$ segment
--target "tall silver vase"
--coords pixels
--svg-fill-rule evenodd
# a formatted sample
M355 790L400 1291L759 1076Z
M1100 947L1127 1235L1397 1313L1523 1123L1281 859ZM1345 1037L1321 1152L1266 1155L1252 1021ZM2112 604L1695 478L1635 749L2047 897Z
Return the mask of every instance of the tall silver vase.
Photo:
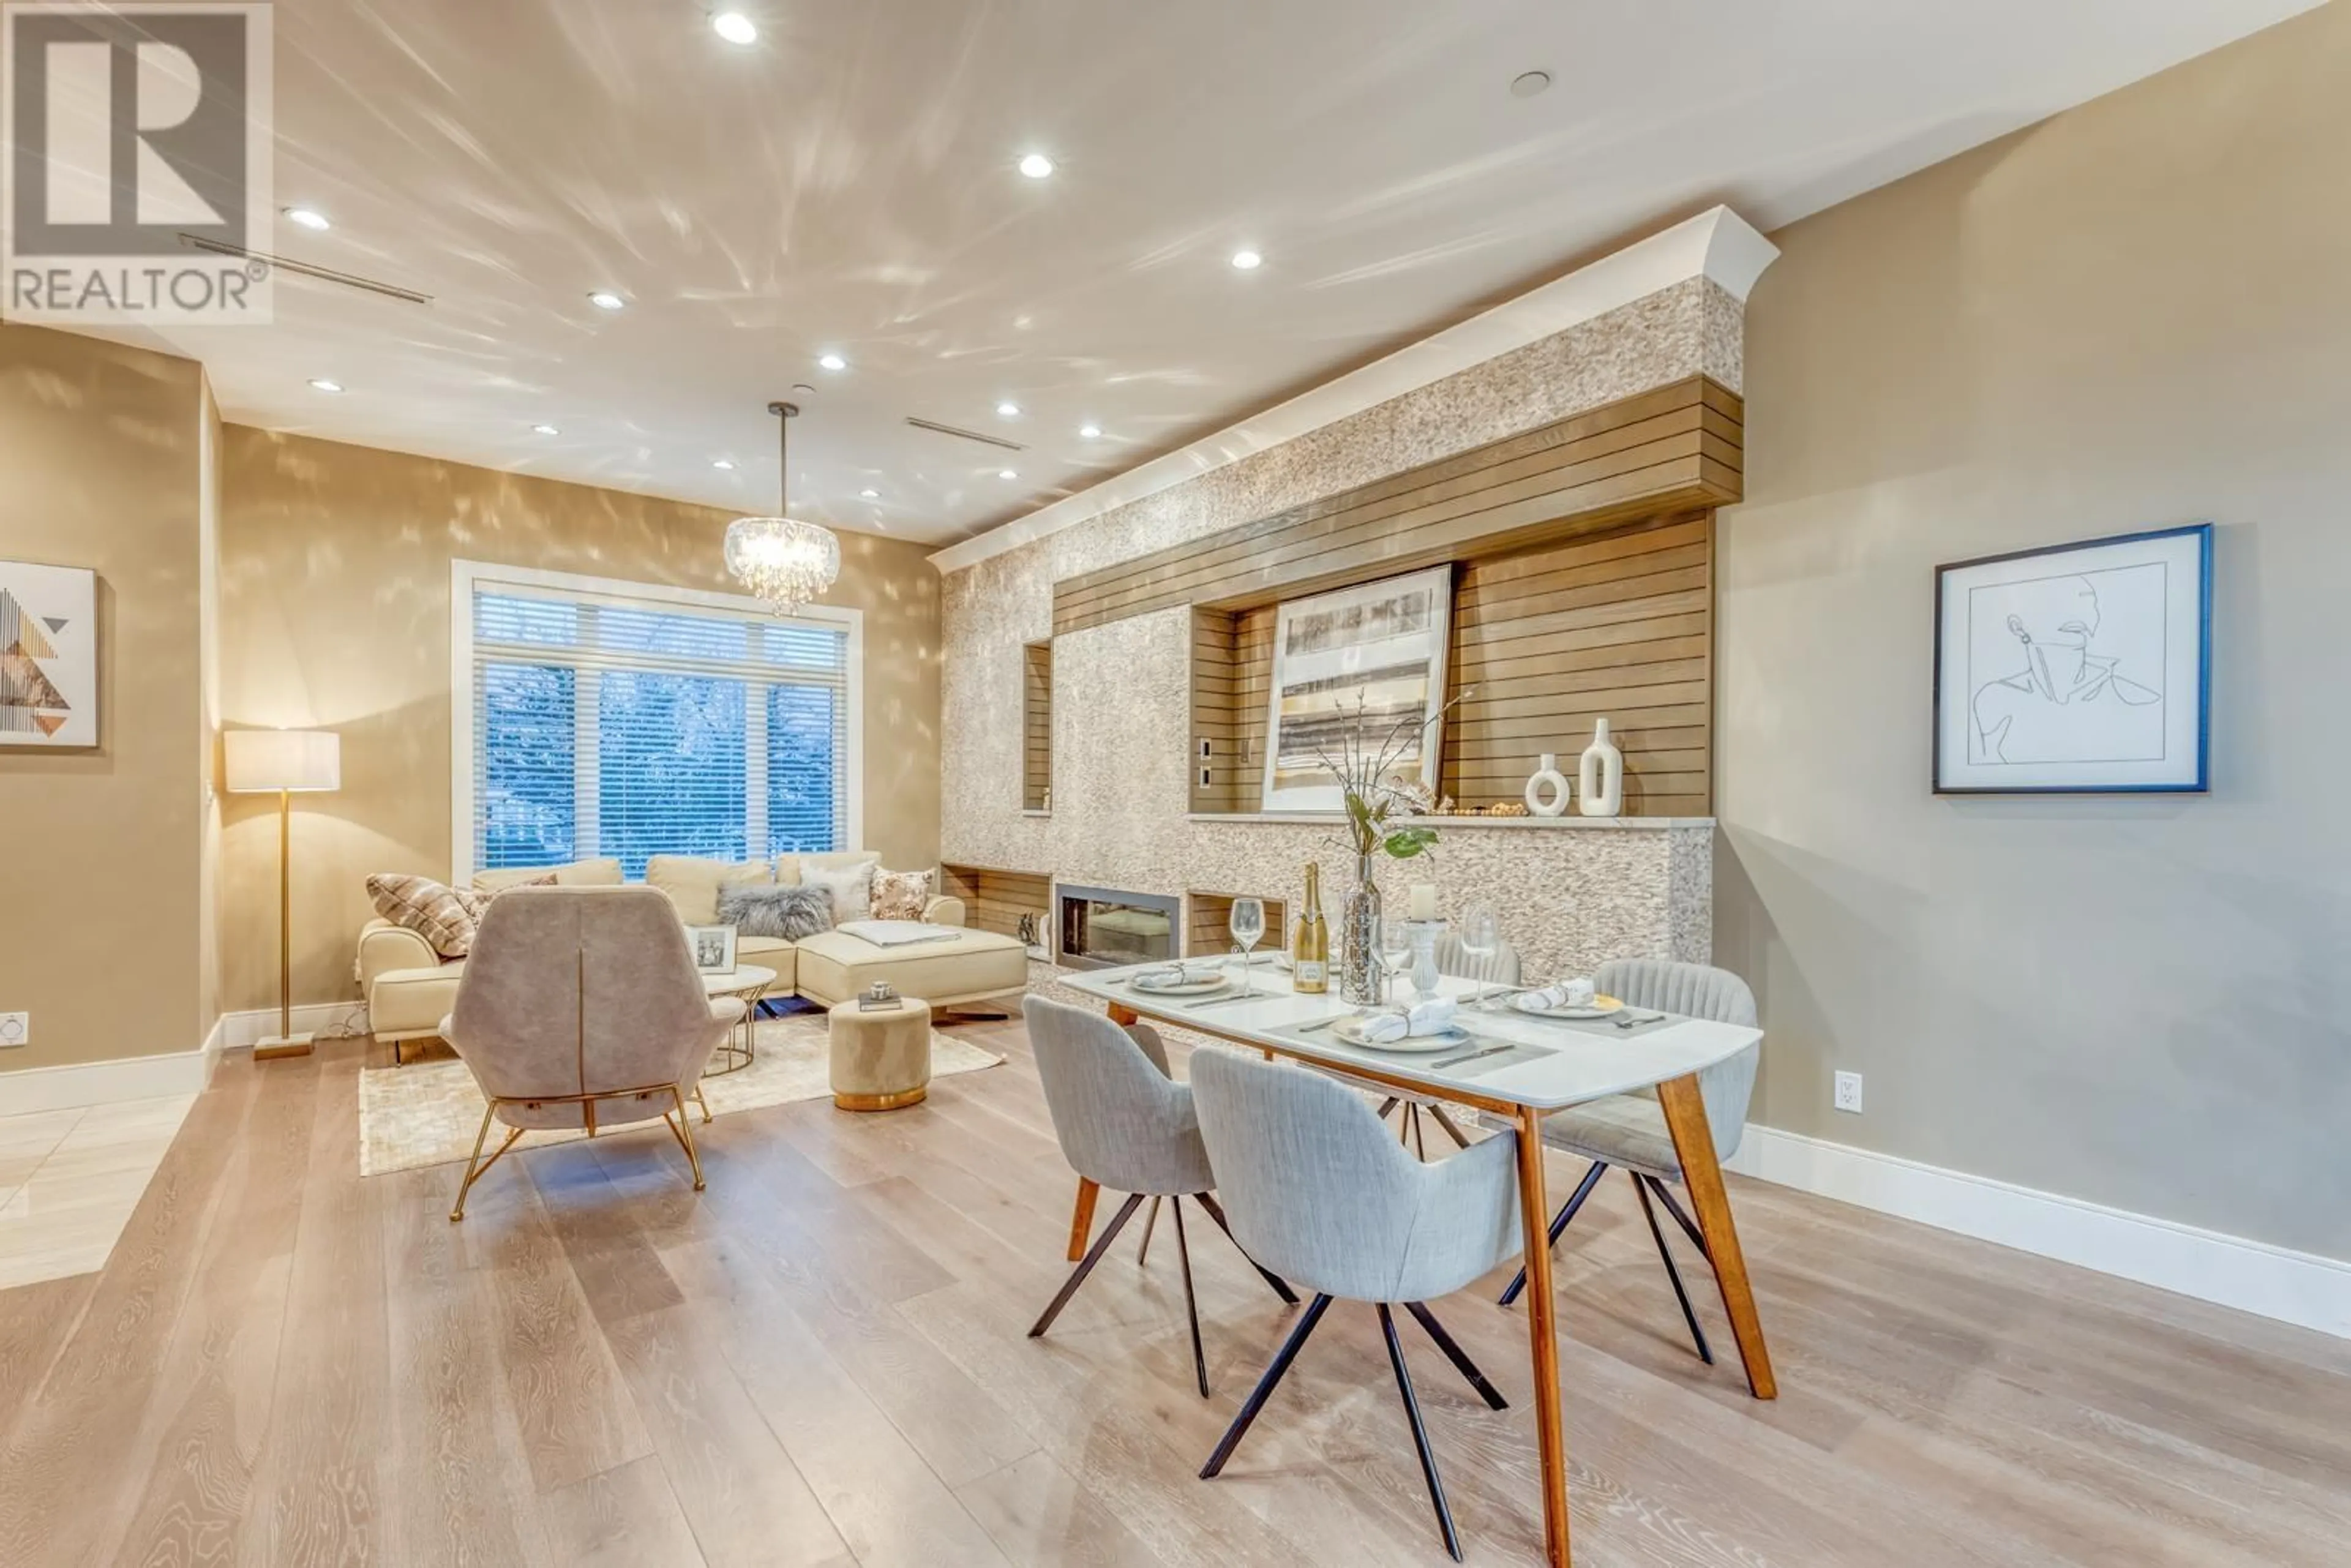
M1356 883L1344 902L1340 989L1343 1000L1357 1006L1374 1006L1381 1001L1381 973L1376 952L1376 930L1382 909L1380 894L1374 877L1374 857L1359 856Z

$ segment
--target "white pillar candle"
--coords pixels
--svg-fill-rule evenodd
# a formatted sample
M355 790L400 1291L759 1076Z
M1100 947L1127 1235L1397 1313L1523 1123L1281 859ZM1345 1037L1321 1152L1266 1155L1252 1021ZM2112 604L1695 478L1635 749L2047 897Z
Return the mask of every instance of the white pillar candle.
M1408 918L1417 921L1428 921L1437 918L1437 889L1434 884L1416 883L1409 886Z

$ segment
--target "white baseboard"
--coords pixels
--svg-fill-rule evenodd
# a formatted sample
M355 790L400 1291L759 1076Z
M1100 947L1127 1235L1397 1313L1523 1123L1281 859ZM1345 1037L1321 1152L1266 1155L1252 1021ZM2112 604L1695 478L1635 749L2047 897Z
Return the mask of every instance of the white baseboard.
M222 1047L223 1030L217 1020L200 1045L190 1051L89 1062L30 1068L0 1074L0 1114L15 1114L202 1092L208 1085Z
M291 1009L291 1022L294 1032L310 1032L321 1040L367 1037L369 1027L365 1002L354 1001L298 1005ZM220 1023L225 1049L244 1050L278 1033L282 1015L277 1008L225 1012Z
M2337 1336L2351 1338L2351 1263L1751 1124L1728 1170Z

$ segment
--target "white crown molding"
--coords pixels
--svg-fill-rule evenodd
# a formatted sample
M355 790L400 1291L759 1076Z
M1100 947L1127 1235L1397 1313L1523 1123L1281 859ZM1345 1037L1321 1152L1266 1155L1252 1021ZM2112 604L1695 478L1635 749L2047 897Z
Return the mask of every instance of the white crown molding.
M2351 1339L2351 1263L1751 1124L1726 1169L2237 1310Z
M1777 247L1729 208L1720 205L1228 428L1008 523L934 553L929 559L941 574L956 571L1085 521L1587 321L1694 277L1708 277L1743 304L1757 278L1779 254Z
M0 1110L8 1114L51 1111L201 1092L207 1087L224 1043L223 1020L215 1020L201 1045L189 1051L18 1070L0 1074Z

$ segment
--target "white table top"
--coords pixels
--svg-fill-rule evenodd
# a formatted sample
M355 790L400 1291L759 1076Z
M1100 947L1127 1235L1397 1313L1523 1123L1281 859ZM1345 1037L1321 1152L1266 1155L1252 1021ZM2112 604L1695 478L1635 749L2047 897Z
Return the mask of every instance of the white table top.
M753 965L742 965L731 971L703 972L701 976L706 993L715 997L771 987L779 976L772 968Z
M1348 1045L1325 1030L1301 1033L1300 1026L1356 1011L1337 994L1301 995L1292 992L1288 975L1260 962L1253 979L1263 998L1194 1005L1182 998L1146 994L1123 982L1164 962L1066 973L1060 977L1071 989L1142 1015L1244 1044L1275 1047L1287 1055L1341 1069L1367 1070L1427 1089L1547 1111L1651 1086L1718 1064L1761 1039L1761 1030L1689 1019L1619 1038L1510 1011L1459 1011L1456 1021L1475 1041L1449 1051L1413 1055ZM1491 988L1483 983L1447 977L1440 984L1441 994L1461 998ZM1434 1065L1462 1051L1507 1043L1512 1050L1446 1067Z

